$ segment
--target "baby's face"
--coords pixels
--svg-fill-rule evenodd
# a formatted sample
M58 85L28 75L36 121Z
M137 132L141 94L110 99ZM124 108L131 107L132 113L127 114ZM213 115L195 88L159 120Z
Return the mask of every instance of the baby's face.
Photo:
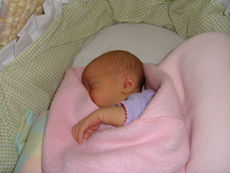
M94 103L100 107L108 107L119 103L123 100L121 91L122 89L122 81L121 76L113 74L107 73L104 70L101 64L96 63L92 63L94 64L91 64L84 70L82 78L82 81L90 96Z

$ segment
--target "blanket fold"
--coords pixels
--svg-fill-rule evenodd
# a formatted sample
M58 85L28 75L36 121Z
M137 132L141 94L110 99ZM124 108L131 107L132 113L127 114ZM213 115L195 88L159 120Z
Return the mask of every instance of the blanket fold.
M73 125L96 109L98 108L91 100L85 88L81 83L81 77L82 69L74 68L68 70L55 96L51 105L46 130L43 147L43 169L45 173L64 173L78 172L85 173L91 172L98 173L108 172L113 173L128 172L181 173L185 172L189 173L216 172L226 172L230 170L226 163L230 150L226 145L230 142L229 134L228 134L230 118L226 116L230 114L230 108L225 106L230 102L229 88L230 84L230 64L229 60L230 54L230 39L222 34L217 34L209 33L200 35L187 41L181 45L165 58L159 65L147 64L143 65L148 88L156 90L156 93L140 117L123 127L114 127L106 125L102 125L99 130L94 133L80 145L76 142L72 136L72 129ZM213 160L214 165L212 166L213 157L207 158L205 154L212 155L212 149L218 158ZM222 141L217 142L213 141L216 136ZM214 136L210 138L209 129ZM216 126L209 126L214 124L212 120L215 120ZM219 153L213 147L219 147ZM218 110L220 114L215 117L213 113L217 114ZM213 39L218 42L213 44ZM222 132L220 138L218 132ZM222 89L220 93L216 91ZM206 147L209 143L210 147ZM219 126L223 123L222 127Z
M97 108L97 107L91 100L80 80L81 73L81 69L69 69L66 74L64 79L56 94L51 106L45 138L43 157L44 168L45 172L95 172L153 172L178 172L182 171L188 159L189 148L187 132L183 122L178 99L169 76L154 65L148 64L144 66L145 72L145 76L149 76L147 80L150 87L157 90L157 94L147 107L139 119L135 120L123 127L114 127L105 125L95 133L81 145L77 144L72 135L71 130L74 124ZM173 98L173 103L168 102L162 103L162 98ZM158 86L152 85L152 81L159 83Z

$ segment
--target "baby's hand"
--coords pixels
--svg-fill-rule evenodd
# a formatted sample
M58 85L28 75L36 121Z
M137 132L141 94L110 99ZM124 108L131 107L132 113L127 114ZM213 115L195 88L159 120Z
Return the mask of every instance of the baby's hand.
M86 139L95 131L99 128L101 123L105 124L109 124L115 126L120 126L124 124L126 117L124 108L119 106L117 107L101 108L95 111L85 118L83 119L74 126L72 130L73 136L77 141L80 145L82 143L84 139Z
M73 136L77 141L80 145L83 141L83 139L87 139L92 133L100 127L101 121L96 112L96 111L94 112L85 118L80 121L73 127L72 132Z

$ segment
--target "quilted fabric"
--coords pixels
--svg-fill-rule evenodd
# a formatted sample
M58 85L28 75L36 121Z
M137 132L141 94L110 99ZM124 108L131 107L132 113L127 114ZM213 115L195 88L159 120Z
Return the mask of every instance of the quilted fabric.
M132 23L145 23L157 25L168 29L178 33L182 38L188 38L202 32L211 31L222 32L230 36L230 16L223 15L226 9L214 0L203 1L195 0L176 0L172 1L158 0L147 0L143 1L135 0L122 0L118 1L110 0L90 1L80 0L76 0L64 7L62 13L52 25L24 52L15 60L7 66L0 74L0 172L12 172L19 157L14 146L14 141L20 125L23 116L27 110L31 110L37 115L48 108L54 94L67 68L71 66L73 58L81 48L84 43L89 37L105 27L113 24L125 22Z

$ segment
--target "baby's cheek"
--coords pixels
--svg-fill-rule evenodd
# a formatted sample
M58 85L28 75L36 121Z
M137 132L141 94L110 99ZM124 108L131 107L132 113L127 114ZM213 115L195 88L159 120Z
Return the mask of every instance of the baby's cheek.
M106 91L107 90L100 89L94 88L96 89L91 90L91 98L96 105L100 107L106 107L111 106L111 100L112 102L111 94Z
M106 97L105 99L102 95L101 97L94 97L94 99L93 100L96 105L100 107L105 107L109 106L108 102L106 101Z
M95 99L95 97L91 92L90 96L92 101L96 104Z
M91 92L91 98L94 103L98 106L101 107L101 100L102 100L99 94L96 93L98 92Z

